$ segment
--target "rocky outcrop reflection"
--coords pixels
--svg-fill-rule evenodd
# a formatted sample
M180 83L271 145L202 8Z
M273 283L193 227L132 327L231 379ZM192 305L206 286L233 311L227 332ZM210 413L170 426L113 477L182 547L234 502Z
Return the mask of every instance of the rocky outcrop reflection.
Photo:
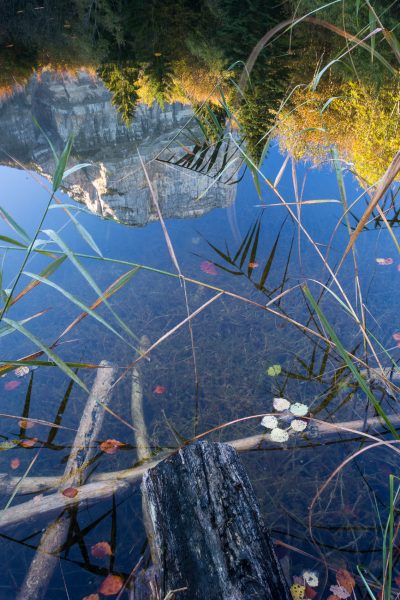
M111 217L131 225L142 226L157 218L156 212L140 161L137 147L146 165L152 184L157 193L164 218L183 218L199 216L217 207L226 207L232 204L235 196L235 186L217 182L204 194L211 182L209 177L153 160L175 137L191 116L191 109L180 104L167 105L164 110L155 105L151 107L139 105L132 125L128 127L123 124L111 102L111 96L100 80L82 70L76 75L61 75L48 72L33 76L25 88L0 104L1 162L16 166L15 160L48 176L54 171L54 163L46 139L35 124L33 115L58 149L63 148L70 132L75 134L72 163L89 162L95 165L68 176L64 188L74 199L84 203L90 210L104 216Z

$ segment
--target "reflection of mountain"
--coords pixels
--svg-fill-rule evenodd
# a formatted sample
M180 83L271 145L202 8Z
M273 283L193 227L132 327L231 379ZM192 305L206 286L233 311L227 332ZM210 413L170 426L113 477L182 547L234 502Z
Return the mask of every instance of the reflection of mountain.
M56 147L62 149L69 134L74 131L75 137L72 162L91 162L97 165L74 173L66 181L66 191L77 200L83 202L94 212L113 217L132 225L143 225L157 217L137 152L137 145L147 166L153 186L157 191L162 212L165 217L190 217L200 215L216 207L227 207L234 201L235 187L216 183L201 200L196 200L212 182L208 177L197 175L189 171L154 161L150 162L167 144L192 115L190 109L179 104L168 105L163 112L158 106L139 106L132 126L128 128L122 124L110 100L110 94L98 79L85 72L80 72L76 77L60 76L44 72L40 78L34 76L24 90L5 100L0 107L0 148L22 163L39 170L46 175L53 172L54 164L46 141L32 120L34 115Z

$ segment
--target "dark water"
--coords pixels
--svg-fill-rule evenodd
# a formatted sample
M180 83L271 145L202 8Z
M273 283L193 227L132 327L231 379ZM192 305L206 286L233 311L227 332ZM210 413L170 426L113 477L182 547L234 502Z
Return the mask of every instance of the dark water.
M234 163L221 173L224 147L207 175L193 167L188 123L196 106L174 102L138 106L130 126L123 123L100 79L91 71L41 72L35 62L36 73L13 94L3 96L0 117L2 159L0 205L31 237L35 234L50 197L54 163L45 138L32 119L33 115L59 151L70 133L76 133L70 164L88 162L92 165L71 175L56 195L92 237L103 257L99 257L62 208L49 209L37 239L52 255L32 253L24 270L38 275L61 250L53 241L50 245L45 230L55 230L102 291L135 265L142 266L110 300L110 306L137 337L147 336L152 344L187 317L184 289L176 271L139 157L143 160L158 201L179 267L186 280L188 305L191 314L223 290L223 294L191 320L193 344L187 322L161 343L141 365L146 425L154 454L227 422L273 411L274 396L306 404L314 418L328 422L343 422L375 416L376 412L350 373L342 355L328 344L329 332L322 326L301 286L306 283L346 350L375 367L376 360L370 347L365 350L359 325L343 307L346 300L359 317L361 308L351 253L338 273L339 286L333 281L318 249L335 270L349 239L337 177L329 157L318 165L308 160L288 161L277 188L293 214L262 180L259 191L236 146L241 141L234 129L226 148ZM320 573L319 599L329 597L329 586L335 583L334 569L344 567L356 575L358 564L380 579L382 568L382 525L388 516L389 474L398 472L397 454L381 446L362 453L339 472L312 508L312 532L309 527L309 510L314 496L337 466L351 454L366 447L366 438L341 431L327 437L313 424L302 434L291 434L288 444L274 444L266 439L241 456L251 478L265 521L275 539L293 548L277 546L288 579L307 569ZM1 379L1 413L20 417L0 420L1 442L14 442L0 454L0 472L13 477L34 477L62 475L88 395L55 366L40 366L19 379L12 370ZM108 573L127 578L146 550L146 536L142 521L139 483L128 491L98 502L82 503L71 514L71 526L45 597L80 599L97 592ZM105 358L124 376L113 390L112 414L106 413L93 466L98 473L135 466L138 458L131 422L131 372L125 370L137 356L134 342L104 304L95 311L117 330L123 339L89 316L68 332L54 350L65 362L97 365ZM393 335L398 332L400 260L390 234L375 215L356 243L357 268L369 338L383 367L400 358ZM6 317L17 322L44 311L23 326L49 347L82 311L57 290L41 284L10 308ZM16 598L50 517L39 516L2 530L0 599ZM74 263L68 258L49 279L89 307L98 296ZM341 162L349 212L349 225L353 230L368 201L359 179ZM1 361L17 361L38 349L21 331L1 338ZM229 440L264 433L259 417L225 427L207 437L211 440ZM25 252L2 242L2 289L11 288ZM287 156L274 138L259 170L273 183ZM372 389L377 401L389 415L397 415L397 395L375 381ZM112 557L94 558L91 547L102 540L111 544ZM112 54L111 33L89 46L105 53ZM113 455L101 452L101 441L115 439L124 445ZM93 383L95 369L80 367L76 373L89 388ZM393 231L396 236L396 183L386 196L387 207L393 197ZM247 58L249 42L234 46L231 58ZM21 239L4 218L0 223L0 235ZM175 59L172 41L178 22L171 20L171 36L162 42ZM48 422L25 430L19 421L30 417ZM27 69L26 46L14 59L16 64ZM137 42L137 63L144 63L147 55ZM22 274L15 293L21 291L31 279ZM10 507L33 497L16 494ZM40 45L32 34L31 44L37 61ZM267 374L272 365L281 367L276 377ZM0 497L4 508L10 500L9 490ZM327 200L294 206L300 194L302 201ZM361 583L356 598L368 597ZM374 435L379 429L365 425L362 429ZM26 447L26 440L34 438L34 447ZM203 133L191 122L197 137ZM150 53L159 53L155 42ZM129 598L128 588L119 597Z

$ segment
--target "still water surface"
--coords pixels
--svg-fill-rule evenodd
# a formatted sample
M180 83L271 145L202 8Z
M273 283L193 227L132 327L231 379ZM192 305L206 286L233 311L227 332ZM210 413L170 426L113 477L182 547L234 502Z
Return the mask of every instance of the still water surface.
M49 137L59 145L73 132L77 133L70 163L87 162L91 165L70 176L48 212L39 234L40 248L54 253L48 256L32 253L24 270L38 275L61 250L44 232L53 229L73 253L89 255L78 259L102 291L134 265L142 266L109 301L112 308L139 340L145 335L152 344L187 317L185 296L141 163L141 156L157 198L180 271L187 279L187 300L191 314L223 290L224 292L191 320L192 333L185 323L141 361L145 419L153 453L172 448L216 426L245 417L273 412L274 396L305 403L314 417L330 423L364 419L375 414L341 358L322 338L326 335L300 285L307 283L316 300L322 292L321 283L356 307L358 301L351 254L340 269L340 291L317 252L327 256L332 270L338 265L349 238L337 178L329 159L317 167L309 161L288 162L276 187L293 212L292 216L269 187L262 185L259 193L238 152L233 168L218 179L218 158L214 172L207 175L159 160L182 151L181 133L192 116L191 108L177 103L149 107L140 105L130 127L122 123L101 80L83 70L63 77L50 71L32 78L24 89L4 99L0 111L2 153L0 204L30 236L35 234L51 194L52 159L46 140L32 120L33 113ZM360 455L341 471L313 508L312 533L308 521L310 504L317 491L339 463L366 443L356 434L323 435L314 424L302 434L291 434L288 444L273 444L266 438L257 448L242 454L266 522L275 540L288 579L312 568L335 584L334 574L323 567L345 567L354 573L358 564L380 576L382 542L379 520L387 518L388 475L396 469L395 455L381 448ZM0 379L1 412L20 419L0 419L0 473L16 478L50 476L62 475L88 395L56 367L39 366L20 378L12 370ZM127 577L146 551L146 536L142 521L139 484L100 502L82 503L71 514L71 526L45 598L81 598L96 593L108 573ZM138 459L131 422L131 371L125 370L137 356L125 331L103 303L96 311L122 335L123 340L89 316L70 330L55 349L63 361L91 365L110 360L124 376L114 389L111 406L114 415L106 413L93 466L95 473L133 467ZM358 274L369 330L383 346L377 350L384 366L391 366L382 350L387 348L396 362L398 351L392 337L400 327L398 316L400 265L390 233L372 223L357 241ZM55 289L41 284L11 307L7 317L17 322L35 315L25 328L49 346L82 311ZM49 518L38 516L2 530L0 599L16 598ZM358 326L335 298L326 291L320 305L345 348L363 358L363 340ZM98 297L74 262L67 258L50 279L89 307ZM38 350L32 340L17 331L1 338L1 361L15 361ZM342 163L348 205L357 200L349 215L351 228L366 207L359 181ZM210 433L209 440L229 440L263 433L259 417ZM10 288L22 263L24 252L3 242L2 288ZM287 156L274 140L260 170L271 182L275 181ZM388 413L396 413L396 398L377 382L373 393ZM100 249L100 257L61 207L64 203ZM104 540L111 544L112 556L95 558L90 548ZM111 438L123 444L114 455L102 452L100 443ZM95 370L80 366L76 374L90 388ZM18 235L4 218L0 223L0 234L14 238ZM36 496L38 504L44 500L38 493L13 497L11 507ZM24 428L21 418L41 419L50 423ZM23 274L15 291L23 290L31 279ZM300 194L302 201L327 201L294 206ZM8 490L0 499L5 507L11 496ZM233 135L229 140L233 148L239 139ZM120 598L130 597L126 588Z

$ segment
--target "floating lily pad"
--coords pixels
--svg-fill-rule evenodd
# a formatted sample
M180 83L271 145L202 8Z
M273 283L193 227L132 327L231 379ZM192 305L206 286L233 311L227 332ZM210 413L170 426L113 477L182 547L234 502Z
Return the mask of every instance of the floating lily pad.
M269 366L267 370L267 374L272 377L278 376L281 373L282 369L280 365L279 364L276 364Z

